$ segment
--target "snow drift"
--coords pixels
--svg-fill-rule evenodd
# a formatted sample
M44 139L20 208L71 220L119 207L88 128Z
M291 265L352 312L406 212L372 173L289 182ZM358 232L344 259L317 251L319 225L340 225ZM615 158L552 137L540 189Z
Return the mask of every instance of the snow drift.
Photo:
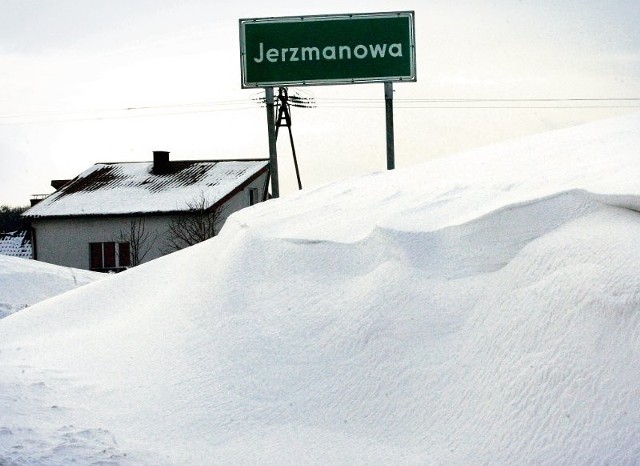
M26 307L80 286L107 277L103 274L54 265L0 254L0 319Z
M407 169L355 178L247 209L231 217L217 238L34 306L0 321L0 462L50 464L67 462L129 464L293 464L398 463L431 464L532 463L536 464L633 463L640 457L640 206L639 114L518 140Z

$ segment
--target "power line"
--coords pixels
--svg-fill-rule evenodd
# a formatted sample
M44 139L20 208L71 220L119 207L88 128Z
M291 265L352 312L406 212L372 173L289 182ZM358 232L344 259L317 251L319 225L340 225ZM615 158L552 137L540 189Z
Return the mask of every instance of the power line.
M73 122L139 118L205 113L254 109L256 105L244 100L232 101L169 105L144 106L108 109L81 110L75 111L44 111L28 113L0 115L0 125L15 124L28 124Z
M548 102L571 101L640 101L640 97L612 97L610 98L516 98L499 98L495 99L483 98L394 98L394 101L407 101L430 102L539 102L543 101ZM316 100L322 100L329 101L333 100L338 101L377 101L382 99L362 98L338 98L334 99L328 98L316 98Z
M0 114L0 125L8 125L77 122L83 121L154 117L232 111L255 110L258 99L254 96L247 99L189 103L135 106L106 109L73 110L65 111L41 111L6 114ZM394 104L399 109L461 109L465 110L484 109L595 109L640 108L640 97L608 97L606 98L501 98L497 99L481 98L394 98ZM317 108L359 109L384 108L384 99L360 98L315 98Z
M466 110L481 109L520 109L524 110L531 109L604 109L627 108L640 108L640 102L636 105L400 105L394 104L394 108L403 109L462 109ZM329 108L352 109L363 109L384 108L383 104L361 105L345 105L335 104L326 107Z
M249 107L247 100L234 100L230 101L206 102L179 104L151 105L114 108L96 109L64 110L66 111L54 110L43 110L31 112L0 115L0 119L26 117L33 116L46 115L50 116L89 113L99 113L122 112L169 109L208 107L231 107L241 105Z
M398 108L433 109L541 109L548 108L552 109L607 108L640 108L640 98L632 97L622 98L529 98L525 99L505 98L500 99L470 98L429 99L423 98L394 98L394 105ZM381 99L326 99L318 98L318 106L325 106L333 108L383 108L383 103Z

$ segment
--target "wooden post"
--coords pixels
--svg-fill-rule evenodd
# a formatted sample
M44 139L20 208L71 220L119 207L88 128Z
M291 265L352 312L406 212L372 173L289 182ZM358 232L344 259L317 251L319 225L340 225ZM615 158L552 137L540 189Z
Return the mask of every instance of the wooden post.
M278 175L277 158L276 139L275 122L274 99L274 92L273 87L266 87L265 90L268 132L269 150L269 167L272 191L271 193L273 198L279 198L279 186Z
M276 141L278 136L280 127L284 126L288 127L290 143L292 151L294 165L299 189L300 190L302 189L302 185L295 147L292 132L292 121L289 107L288 92L287 88L280 87L279 89L278 100L280 101L278 113L276 120Z

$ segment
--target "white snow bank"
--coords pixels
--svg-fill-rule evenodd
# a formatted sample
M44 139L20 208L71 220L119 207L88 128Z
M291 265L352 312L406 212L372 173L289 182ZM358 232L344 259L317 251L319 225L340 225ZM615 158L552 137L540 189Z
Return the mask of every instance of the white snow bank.
M0 319L19 310L38 302L91 282L104 278L106 275L99 273L59 266L27 259L8 256L0 254Z
M231 216L219 237L29 308L0 323L0 462L152 464L437 464L528 463L539 464L631 464L640 457L640 253L639 115L635 115L529 138L408 169L347 180L287 199L264 203Z
M576 189L617 196L612 202L639 209L637 179L630 173L637 164L638 149L632 146L639 139L640 113L621 118L606 120L581 126L528 137L389 172L382 172L338 182L271 203L249 217L241 215L241 221L279 237L295 237L350 242L366 236L374 227L390 225L399 229L434 230L468 222L501 207Z

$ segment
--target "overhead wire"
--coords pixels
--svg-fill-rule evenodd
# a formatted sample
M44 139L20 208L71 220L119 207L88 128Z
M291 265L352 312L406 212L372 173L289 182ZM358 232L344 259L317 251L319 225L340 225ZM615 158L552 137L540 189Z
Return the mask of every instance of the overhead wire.
M555 109L565 108L569 109L582 108L640 108L640 97L627 97L619 98L614 98L501 98L497 99L475 98L394 98L394 107L399 108L432 109L540 109L546 108ZM343 99L317 98L318 106L327 106L333 108L376 108L384 106L384 101L380 99Z
M252 110L262 103L259 95L254 94L246 99L170 104L128 106L116 108L76 110L47 110L19 113L0 114L0 125L78 122L83 121L154 117L219 112ZM618 97L584 98L569 98L394 98L394 106L399 109L523 109L595 109L640 108L640 97ZM323 108L358 109L384 108L384 98L335 98L313 97L314 107ZM312 93L306 90L307 95Z
M50 123L78 122L83 121L138 118L205 113L227 111L248 110L256 107L248 100L229 100L227 101L190 103L179 104L145 105L114 108L75 110L47 110L31 112L6 114L0 114L0 125L13 124Z

